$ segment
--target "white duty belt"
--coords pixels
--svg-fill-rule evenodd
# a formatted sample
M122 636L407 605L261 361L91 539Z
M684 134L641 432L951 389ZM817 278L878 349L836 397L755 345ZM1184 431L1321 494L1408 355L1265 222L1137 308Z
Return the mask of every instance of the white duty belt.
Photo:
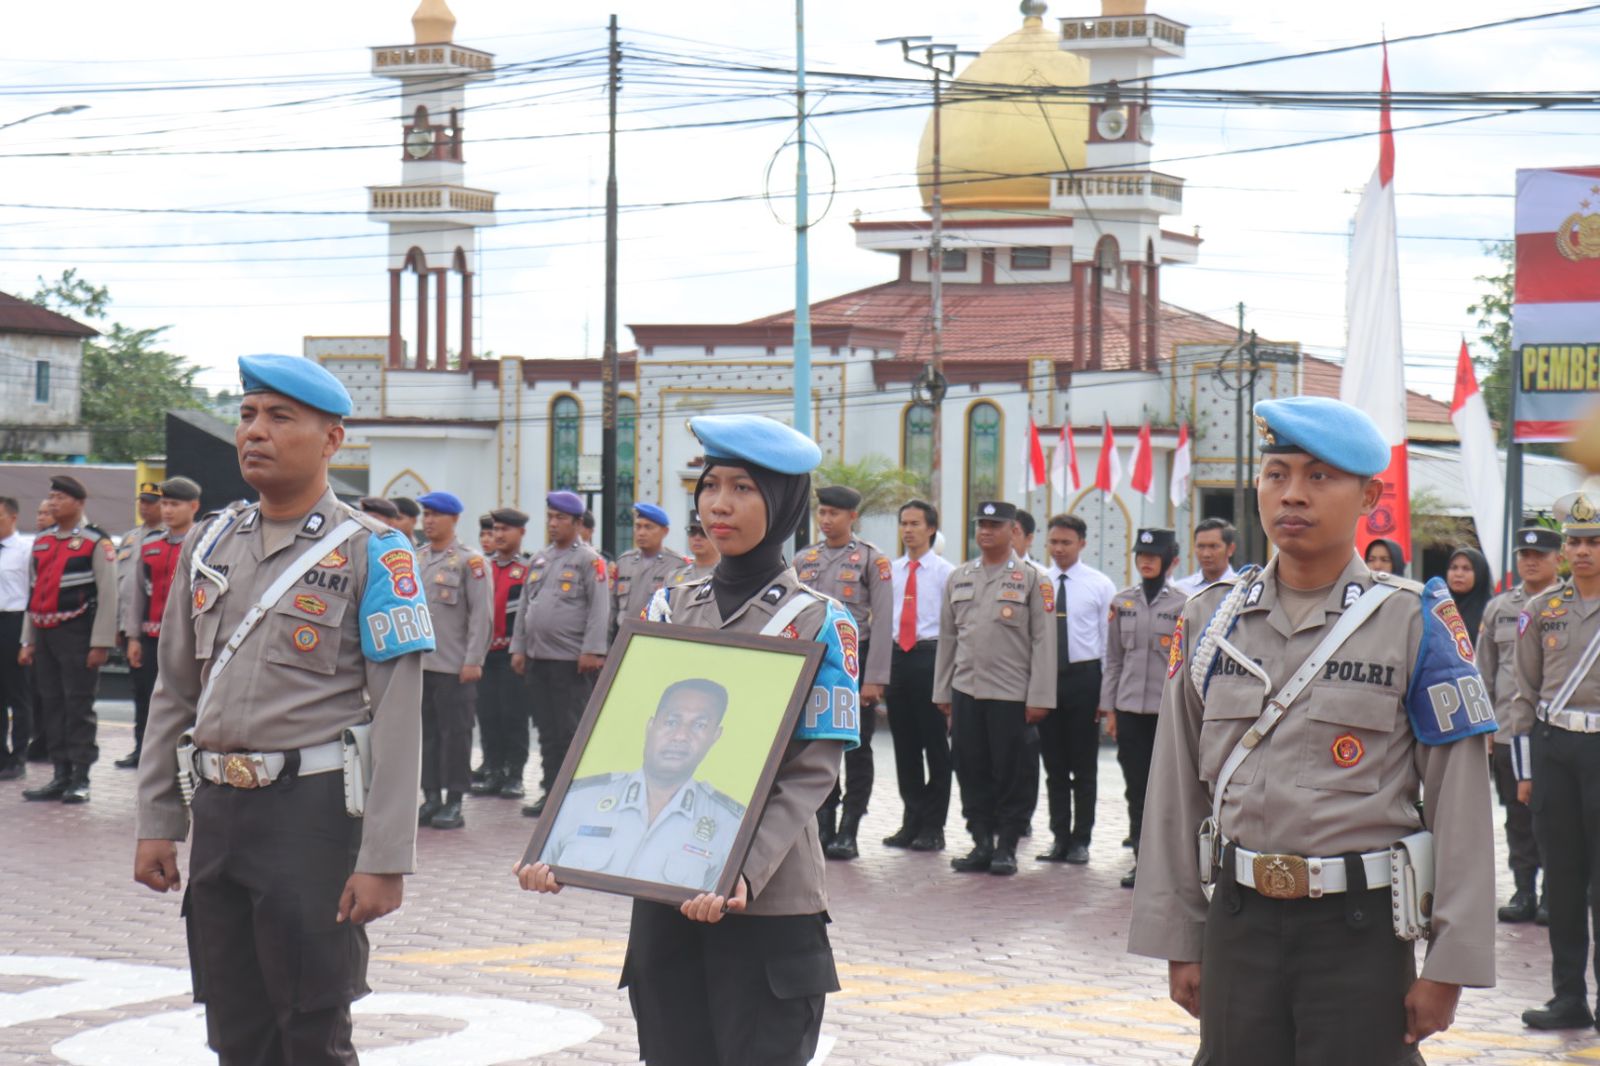
M191 757L196 776L214 784L249 790L271 785L282 776L288 760L286 753L219 753L196 750ZM305 777L344 769L344 746L340 740L336 740L300 749L296 776Z
M1261 895L1276 899L1320 898L1324 895L1350 891L1344 857L1304 857L1291 855L1258 853L1235 847L1234 872L1236 884L1252 888ZM1389 889L1391 880L1391 849L1360 854L1367 889Z
M1539 720L1564 730L1581 733L1600 733L1600 711L1589 711L1573 709L1556 709L1548 703L1541 702L1536 710L1536 716Z

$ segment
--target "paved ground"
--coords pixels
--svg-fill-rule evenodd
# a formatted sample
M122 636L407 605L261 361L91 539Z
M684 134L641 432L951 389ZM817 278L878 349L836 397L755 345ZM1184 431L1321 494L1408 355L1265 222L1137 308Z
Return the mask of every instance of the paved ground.
M1197 1044L1193 1022L1166 1001L1164 966L1124 954L1130 895L1116 884L1126 867L1120 774L1108 749L1102 761L1100 824L1089 867L1072 868L1035 863L1025 845L1023 873L1011 879L952 874L946 856L892 852L876 844L898 821L887 730L878 731L879 802L867 821L861 861L831 864L832 932L845 990L829 999L821 1062L862 1066L1185 1063ZM473 800L465 832L422 831L419 875L410 879L404 910L373 927L372 997L359 1006L358 1033L367 1066L489 1066L493 1063L627 1063L635 1061L632 1023L617 980L627 923L627 900L573 889L548 899L518 892L508 871L532 829L513 801ZM0 1052L0 1063L72 1063L78 1066L182 1066L209 1061L190 1002L177 897L152 894L131 882L133 774L108 765L130 745L125 723L102 726L106 757L97 769L93 804L77 808L20 803L18 782L0 784ZM1570 1038L1526 1033L1516 1021L1520 1009L1547 998L1548 971L1543 929L1501 926L1499 990L1466 992L1455 1030L1424 1045L1429 1062L1508 1065L1600 1061L1600 1039L1593 1031ZM29 780L41 781L47 768L35 765ZM1048 835L1041 815L1034 844Z

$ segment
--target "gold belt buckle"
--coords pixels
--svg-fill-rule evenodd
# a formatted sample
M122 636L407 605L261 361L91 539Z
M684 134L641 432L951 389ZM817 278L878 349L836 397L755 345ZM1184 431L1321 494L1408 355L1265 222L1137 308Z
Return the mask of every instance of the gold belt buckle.
M1275 899L1299 899L1309 896L1309 875L1306 860L1300 856L1277 854L1258 854L1253 859L1252 866L1255 890L1261 895Z
M260 786L258 779L249 757L241 754L229 754L224 757L222 772L225 782L230 786L237 789L254 789Z

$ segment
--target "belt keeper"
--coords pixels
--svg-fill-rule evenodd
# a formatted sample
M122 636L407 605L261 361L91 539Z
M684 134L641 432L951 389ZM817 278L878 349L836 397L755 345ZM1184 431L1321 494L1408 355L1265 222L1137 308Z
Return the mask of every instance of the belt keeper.
M1230 842L1224 847L1219 875L1220 881L1215 890L1222 894L1224 903L1230 914L1238 914L1242 906L1242 895L1239 890L1236 872L1237 854L1237 844Z
M1365 866L1362 856L1358 853L1347 853L1342 856L1346 874L1345 915L1347 924L1354 929L1366 928L1371 916L1367 913L1365 896L1369 887L1367 882Z

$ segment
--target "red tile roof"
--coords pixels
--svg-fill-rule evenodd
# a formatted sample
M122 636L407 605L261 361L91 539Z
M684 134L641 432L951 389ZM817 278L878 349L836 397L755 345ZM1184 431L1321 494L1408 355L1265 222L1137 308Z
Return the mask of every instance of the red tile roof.
M86 337L99 335L99 331L65 316L29 302L0 292L0 333L20 333Z
M1338 398L1342 377L1342 365L1308 354L1302 354L1302 389L1304 395ZM1408 421L1450 424L1449 405L1427 395L1408 389L1406 399Z

